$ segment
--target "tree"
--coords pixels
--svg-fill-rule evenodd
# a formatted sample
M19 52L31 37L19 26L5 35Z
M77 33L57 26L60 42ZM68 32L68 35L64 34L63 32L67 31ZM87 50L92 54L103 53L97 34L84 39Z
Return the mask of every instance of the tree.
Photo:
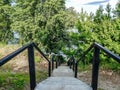
M96 12L94 19L94 23L95 22L99 24L102 22L103 16L103 12L104 10L102 6L99 6L99 7Z
M11 25L12 29L17 32L19 33L20 37L20 43L23 43L21 44L28 42L33 41L33 36L34 38L33 34L38 32L39 28L40 29L38 25L36 23L36 19L35 21L36 17L35 19L36 11L37 3L41 3L40 2L39 0L23 0L25 1L21 0L16 0L15 4L16 3L13 7L14 9L14 13L12 13L12 15L13 23Z
M79 44L78 47L79 47L78 50L80 54L81 52L79 51L84 51L86 49L90 46L90 43L93 43L95 41L99 43L107 48L112 51L118 54L119 56L120 54L120 31L119 33L120 27L120 20L117 16L117 18L112 17L111 15L112 11L110 10L112 10L109 4L108 4L105 9L107 13L103 13L104 9L100 6L96 12L95 15L91 14L89 15L86 13L81 12L78 20L77 27L79 32L79 36L76 38L79 38L79 40L82 40L84 44L84 47L83 44ZM105 64L107 61L108 63L112 63L110 62L110 58L103 55L102 57L101 57ZM89 61L91 56L89 56L88 55ZM114 62L113 60L112 62Z
M74 28L77 22L78 16L79 15L78 12L73 8L75 7L70 7L66 9L66 19L65 17L66 21L65 24L66 28L71 29L69 28Z
M105 9L107 13L106 15L107 19L111 19L111 15L112 11L111 13L112 9L111 11L111 5L108 3Z
M12 15L13 21L12 26L11 24L13 30L17 31L20 35L20 39L21 43L25 43L33 41L37 43L39 45L45 48L45 51L49 52L47 53L55 52L61 49L66 43L65 43L67 40L67 34L66 29L71 26L73 26L73 24L70 25L71 22L75 23L74 22L76 21L67 22L68 20L68 15L70 19L69 11L66 10L65 5L65 1L63 0L46 0L42 1L38 0L24 0L24 2L21 0L16 0L14 8L14 12ZM73 18L73 16L70 17Z
M11 2L8 0L0 0L0 41L2 41L6 43L9 41L13 38L13 33L10 27L11 21L11 16L10 16L12 11Z
M120 0L118 0L118 3L116 5L116 9L115 7L114 13L116 17L120 18Z

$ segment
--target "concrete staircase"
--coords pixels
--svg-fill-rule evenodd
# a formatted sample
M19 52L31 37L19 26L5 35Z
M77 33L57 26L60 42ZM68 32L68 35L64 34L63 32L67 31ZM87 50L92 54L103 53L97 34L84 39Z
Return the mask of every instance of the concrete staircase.
M75 78L74 79L74 74L72 70L73 69L68 68L70 67L64 66L59 66L58 68L53 71L52 76L53 77L50 77L45 80L41 82L36 86L35 90L92 90L92 88L90 86L83 82Z
M71 69L67 66L59 66L56 70L55 68L52 74L53 77L74 77L74 74L72 69Z

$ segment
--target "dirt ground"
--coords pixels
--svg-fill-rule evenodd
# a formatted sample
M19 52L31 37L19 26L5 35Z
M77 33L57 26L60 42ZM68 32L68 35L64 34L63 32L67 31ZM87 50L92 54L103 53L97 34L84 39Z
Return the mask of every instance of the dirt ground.
M99 89L97 90L120 90L120 74L118 74L110 70L100 70L99 72L98 87ZM91 71L83 71L78 73L78 78L83 81L90 85L91 85Z
M99 90L120 90L120 74L114 73L113 71L109 70L100 70L99 73L98 86ZM7 66L6 64L5 67L2 68L3 71L9 68L12 68L14 72L21 72L25 71L23 72L28 72L28 61L25 53L21 54L23 55L19 55L14 59L16 60L10 60L12 61L8 62ZM78 78L83 81L90 85L91 83L91 71L89 70L85 71L82 71L78 73ZM0 54L1 56L5 56L9 53L13 51L17 48L17 46L12 48L11 49L11 50L5 48L9 48L10 47L1 48L1 54ZM43 62L39 62L35 63L38 64L36 68L36 69L40 70L39 69L45 70L44 69L49 68L47 67L48 65L46 64L49 64L45 61L41 61ZM14 61L14 65L13 63Z

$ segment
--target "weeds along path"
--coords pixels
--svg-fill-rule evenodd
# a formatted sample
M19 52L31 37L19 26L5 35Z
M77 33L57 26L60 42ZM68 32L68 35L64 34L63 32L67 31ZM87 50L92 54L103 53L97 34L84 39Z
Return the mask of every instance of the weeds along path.
M120 79L119 81L120 77L120 74L116 73L111 70L100 70L99 72L98 87L99 89L97 90L120 90ZM87 71L82 71L78 73L78 78L83 81L90 85L91 81L91 71L85 70Z
M14 58L1 67L0 68L0 90L29 90L29 76L28 61L27 50L25 50L25 51L18 55ZM35 50L35 56L36 72L37 82L39 82L45 79L46 77L47 79L47 72L48 68L47 65L48 63L41 58L41 57ZM7 55L21 47L20 45L0 45L0 58L1 58Z

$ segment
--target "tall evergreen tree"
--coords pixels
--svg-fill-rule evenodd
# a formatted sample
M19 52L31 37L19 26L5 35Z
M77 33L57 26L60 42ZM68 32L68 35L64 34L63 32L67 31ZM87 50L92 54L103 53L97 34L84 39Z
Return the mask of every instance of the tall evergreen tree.
M116 17L120 18L120 0L118 0L118 2L115 8L114 13Z
M95 22L99 24L102 22L103 16L103 10L104 12L103 6L99 6L99 7L96 12L94 19L94 23Z
M69 26L70 25L67 21L68 16L69 16L67 11L66 10L65 5L65 1L63 0L23 0L16 0L16 5L14 6L14 10L15 10L13 14L12 15L13 18L12 29L16 31L20 34L21 43L24 43L33 41L37 43L39 45L43 46L47 52L55 52L58 50L60 50L67 40L67 34L66 30ZM65 23L67 22L68 24Z
M13 33L10 27L11 21L11 16L10 16L12 12L12 9L10 0L0 0L0 41L6 42L6 43L12 39L13 37Z
M108 3L105 9L107 13L106 15L107 19L111 19L111 15L112 11L111 9L111 5Z

